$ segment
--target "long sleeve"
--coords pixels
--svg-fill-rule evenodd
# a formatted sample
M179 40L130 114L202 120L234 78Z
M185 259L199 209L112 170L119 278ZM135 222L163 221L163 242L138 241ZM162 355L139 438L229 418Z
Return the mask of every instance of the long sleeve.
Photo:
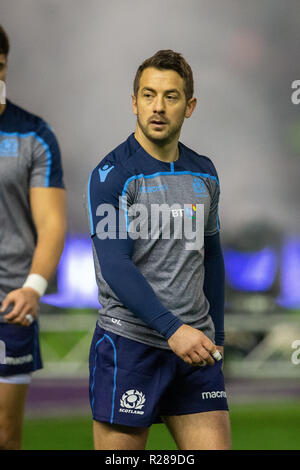
M97 254L101 269L102 275L106 282L125 306L152 328L156 330L160 333L167 339L183 324L181 320L175 316L162 305L152 288L140 271L135 265L131 259L133 249L134 241L128 238L127 240L111 239L102 240L94 236L93 241Z
M224 343L224 309L225 293L224 295L225 287L225 269L219 233L204 238L205 254L204 264L205 268L204 292L208 301L209 301L210 307L209 313L213 321L215 329L215 341L217 345L222 346Z
M119 226L120 215L119 198L124 195L122 189L128 176L123 168L118 168L118 171L110 171L108 175L107 166L113 170L116 166L110 166L106 163L104 167L108 176L102 174L99 180L99 171L94 170L91 176L88 191L90 223L92 240L97 254L103 278L123 304L128 309L152 328L156 330L167 339L184 323L165 307L159 300L151 286L131 258L134 250L134 242L126 231L124 236L124 227ZM112 231L105 223L105 216L100 215L99 207L102 203L114 210L115 220Z

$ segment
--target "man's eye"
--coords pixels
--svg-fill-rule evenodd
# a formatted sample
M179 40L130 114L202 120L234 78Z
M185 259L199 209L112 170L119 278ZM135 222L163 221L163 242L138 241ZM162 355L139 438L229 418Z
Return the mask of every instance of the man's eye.
M172 95L168 95L167 98L171 100L175 100L176 98L176 96Z

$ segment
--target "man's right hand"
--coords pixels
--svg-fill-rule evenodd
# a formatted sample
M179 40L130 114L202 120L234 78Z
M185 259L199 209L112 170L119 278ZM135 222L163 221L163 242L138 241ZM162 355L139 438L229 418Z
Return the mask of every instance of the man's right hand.
M193 366L201 366L206 364L214 365L215 361L212 356L217 350L216 345L202 332L194 328L184 324L176 330L176 332L169 338L168 343L173 352L185 362Z

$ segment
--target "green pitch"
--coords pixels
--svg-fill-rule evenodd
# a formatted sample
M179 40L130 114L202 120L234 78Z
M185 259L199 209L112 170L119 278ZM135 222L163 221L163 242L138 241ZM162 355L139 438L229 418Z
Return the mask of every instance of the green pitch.
M300 416L300 402L278 402L270 404L231 405L231 419L233 450L300 450L299 430ZM90 418L67 418L27 419L24 426L23 448L27 450L84 450L93 448L92 439L92 424ZM147 448L149 450L172 450L177 448L164 425L155 425L151 428Z

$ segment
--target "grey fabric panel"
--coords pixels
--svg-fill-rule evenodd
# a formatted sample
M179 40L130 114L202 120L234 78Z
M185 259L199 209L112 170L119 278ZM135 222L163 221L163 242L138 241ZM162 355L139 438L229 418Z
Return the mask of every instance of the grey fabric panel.
M150 178L140 177L131 181L128 187L130 194L135 193L135 202L142 204L147 208L144 219L140 217L141 226L145 227L149 237L145 239L139 238L135 240L133 260L136 265L152 287L160 301L175 315L181 318L183 322L194 327L202 330L210 339L214 340L214 327L209 313L209 304L203 292L204 272L204 251L203 240L204 234L212 234L218 232L217 211L219 192L218 183L212 178L198 177L204 185L200 196L193 189L194 176L190 174L180 174L175 173L159 174ZM126 308L118 299L104 280L102 276L97 256L94 249L96 276L99 289L99 301L103 307L99 312L99 325L108 330L129 338L160 348L169 349L167 341L157 332L149 327ZM185 237L192 234L184 230L184 223L188 220L184 212L177 212L177 217L170 216L170 239L161 239L161 225L159 231L160 238L151 238L151 225L147 216L151 213L151 208L165 204L170 210L174 207L183 209L185 205L198 204L204 208L204 219L198 226L201 242L197 249L190 250L185 247L191 241ZM196 217L190 225L192 231L196 234ZM182 233L182 238L174 238L176 230ZM129 217L129 221L133 221L135 217ZM150 188L159 188L154 191Z
M0 156L0 303L9 291L19 288L23 283L29 272L36 241L36 232L31 215L29 196L30 186L41 187L47 186L46 176L50 162L45 147L32 131L26 136L5 133L0 135L0 146L4 139L11 141L11 147L17 149L17 155Z

